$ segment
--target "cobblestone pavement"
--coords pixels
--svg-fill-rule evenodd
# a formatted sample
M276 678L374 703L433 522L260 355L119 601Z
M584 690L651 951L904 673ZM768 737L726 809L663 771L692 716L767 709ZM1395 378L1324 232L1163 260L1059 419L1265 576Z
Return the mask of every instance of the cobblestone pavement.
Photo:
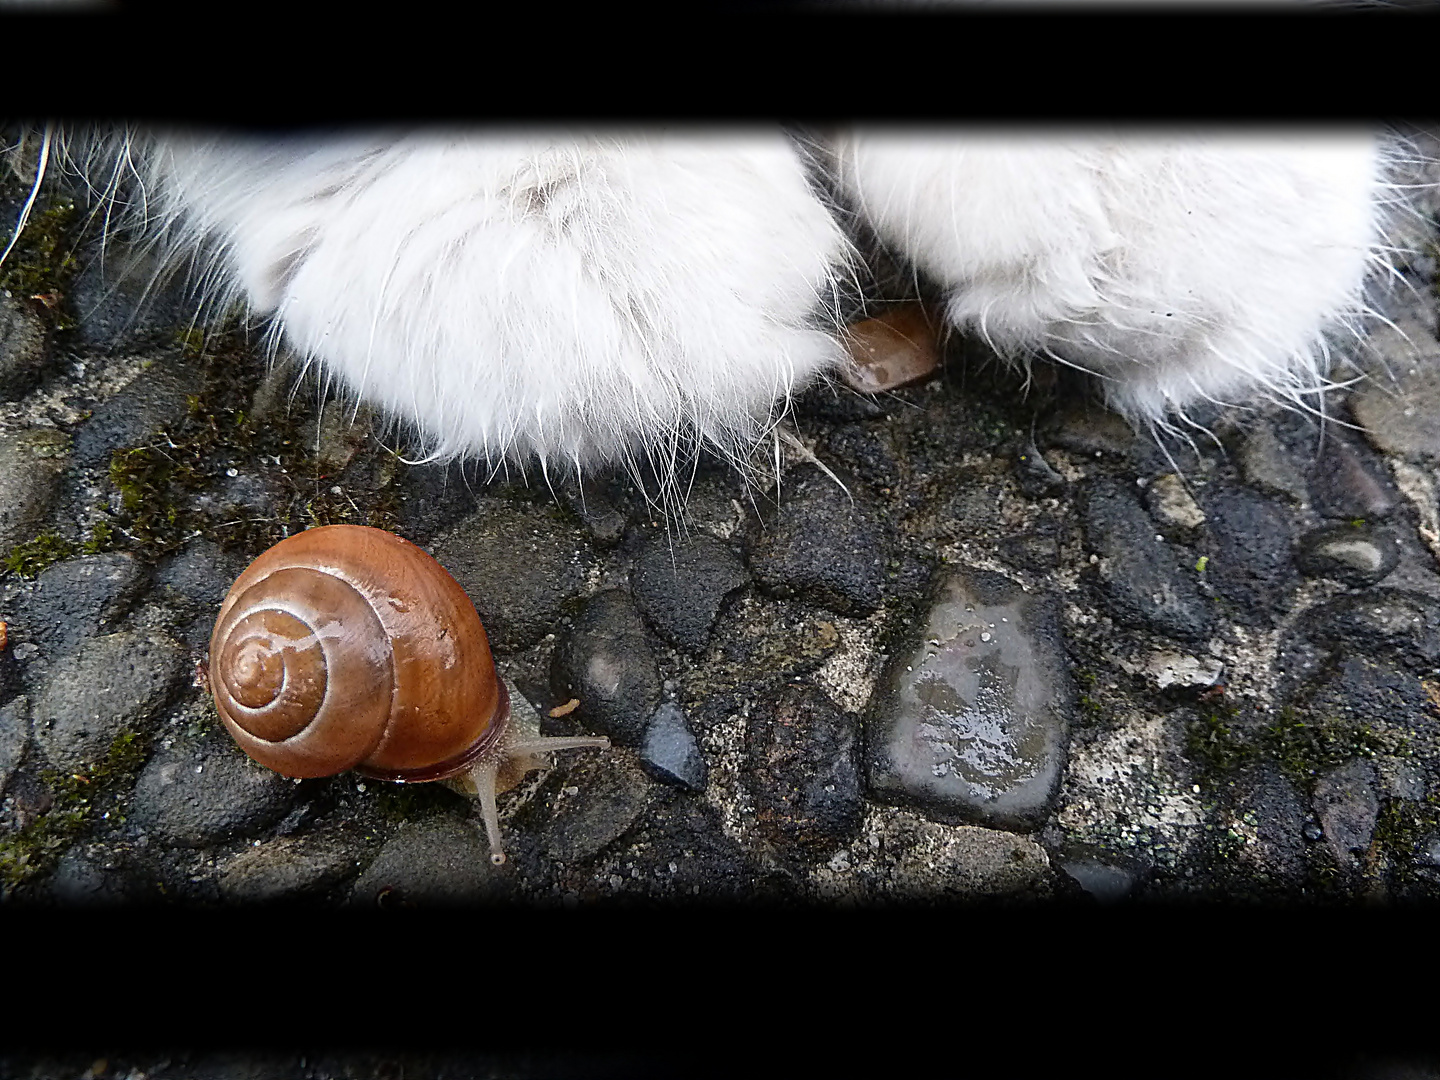
M791 438L750 479L708 459L683 477L684 515L672 515L653 473L590 475L583 487L530 474L406 462L407 434L283 364L270 371L258 333L195 331L184 296L113 251L102 261L81 207L50 186L0 283L0 613L0 890L13 905L308 903L369 906L481 901L541 905L786 901L841 906L977 901L1111 903L1198 898L1295 904L1428 901L1440 894L1440 355L1433 206L1407 224L1410 255L1382 301L1391 319L1364 346L1338 341L1339 377L1368 376L1324 401L1327 418L1279 407L1216 409L1162 438L1133 432L1072 372L1037 369L1028 384L972 342L951 340L938 378L875 398L821 386L797 401ZM385 526L433 552L474 599L517 700L550 733L609 732L612 750L568 752L500 799L509 864L493 867L472 802L439 784L395 786L350 774L294 783L249 762L225 732L196 676L220 600L246 562L289 532L338 521ZM6 175L0 220L12 220L24 185Z

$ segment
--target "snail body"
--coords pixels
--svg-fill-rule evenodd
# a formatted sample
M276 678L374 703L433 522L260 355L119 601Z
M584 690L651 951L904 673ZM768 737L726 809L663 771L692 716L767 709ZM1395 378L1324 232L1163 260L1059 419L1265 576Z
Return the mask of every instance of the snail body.
M371 777L402 783L447 779L478 798L495 863L504 862L495 796L530 769L547 767L549 750L610 745L604 737L545 738L518 730L511 720L509 695L497 672L481 620L463 589L429 554L394 534L366 527L342 525L316 528L289 537L260 555L237 579L222 604L210 642L209 679L220 718L240 746L256 761L288 777L323 777L353 769Z

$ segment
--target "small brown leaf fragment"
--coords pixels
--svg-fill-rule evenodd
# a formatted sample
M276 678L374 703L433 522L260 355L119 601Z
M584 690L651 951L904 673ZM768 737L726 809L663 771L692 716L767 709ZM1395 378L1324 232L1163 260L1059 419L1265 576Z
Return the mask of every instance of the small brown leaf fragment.
M846 332L846 343L852 362L842 371L842 378L851 388L863 393L877 393L893 389L929 377L940 365L940 350L938 341L939 323L920 303L909 303L894 308L877 317L850 326Z
M1437 712L1440 712L1440 683L1430 680L1425 680L1421 679L1421 684L1431 705L1435 708Z
M559 718L567 715L579 707L581 701L577 698L573 698L563 704L555 707L549 710L548 715L552 718Z
M2 650L8 645L8 624L4 621L0 619L0 650Z

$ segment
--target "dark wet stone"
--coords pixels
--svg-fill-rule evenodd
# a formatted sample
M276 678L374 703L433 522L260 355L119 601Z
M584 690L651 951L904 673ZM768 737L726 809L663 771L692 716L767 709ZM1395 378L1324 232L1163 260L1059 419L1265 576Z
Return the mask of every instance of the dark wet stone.
M1015 467L1017 479L1022 492L1028 497L1033 498L1056 494L1066 486L1065 478L1053 468L1040 451L1031 445L1017 455Z
M1144 489L1144 502L1159 532L1168 539L1180 543L1193 543L1199 536L1206 519L1205 515L1187 489L1181 477L1173 472L1154 478Z
M0 438L0 553L7 553L14 545L28 540L41 530L58 492L69 449L69 441L63 433L50 428L34 428Z
M631 828L654 799L656 784L646 774L633 754L613 750L603 754L579 760L566 771L564 796L541 833L541 850L551 859L568 864L589 860Z
M103 259L92 253L70 286L69 307L82 315L74 332L84 345L112 348L129 343L141 343L174 336L176 328L188 327L195 321L198 305L186 288L185 274L165 271L160 255L131 248L121 250L111 248Z
M1416 861L1422 865L1430 867L1440 868L1440 833L1435 833L1421 841L1418 847Z
M857 393L841 384L827 381L819 381L796 398L796 412L834 422L842 423L874 419L885 415L886 410L882 403L885 399Z
M668 642L693 653L702 650L709 640L712 626L727 596L750 580L740 557L724 542L700 532L681 538L652 533L635 564L631 585L636 607Z
M1232 603L1230 614L1239 621L1256 626L1273 623L1277 608L1297 578L1293 561L1295 537L1293 516L1270 500L1248 490L1234 490L1209 496L1204 506L1209 517L1210 553L1205 576L1217 594Z
M1004 527L1001 505L1006 495L1002 487L987 482L980 476L965 475L955 482L956 490L946 498L936 515L936 519L942 533L948 535L966 535L985 534Z
M1328 432L1310 475L1310 489L1315 510L1329 518L1379 520L1388 517L1401 498L1378 460L1370 453L1362 453L1339 435Z
M1136 883L1136 875L1126 868L1089 857L1076 857L1060 862L1060 869L1077 883L1082 890L1102 905L1118 902L1130 894Z
M996 553L1008 564L1041 573L1053 570L1060 565L1060 531L1055 522L1042 520L1035 529L1003 538Z
M1052 604L994 573L956 572L942 584L925 619L920 639L896 652L872 700L872 714L866 722L866 767L870 792L879 799L915 804L933 813L1005 827L1034 828L1047 813L1063 771L1073 690Z
M20 298L0 292L0 400L11 401L24 396L38 381L45 367L48 354L48 332L45 322Z
M1424 769L1419 763L1391 757L1379 759L1378 770L1380 774L1382 795L1392 798L1416 801L1423 800L1426 796L1428 785Z
M113 451L150 442L157 432L178 424L187 415L190 397L200 392L204 382L200 364L164 354L153 357L151 365L140 372L125 389L97 407L90 418L77 429L74 440L74 459L83 468L107 468Z
M1307 809L1300 793L1282 773L1270 764L1263 763L1242 769L1228 790L1229 810L1254 837L1243 851L1244 861L1263 874L1282 882L1299 882L1305 875L1308 867L1305 845L1305 828Z
M389 908L470 904L502 897L512 887L505 867L494 867L486 835L477 824L445 816L401 825L354 884L350 903L364 908Z
M338 476L355 457L370 437L373 412L366 406L357 407L334 400L322 403L317 414L310 415L297 427L296 434L299 441L313 456L319 468L319 477L326 478Z
M223 730L216 730L203 739L178 741L172 748L159 750L142 771L135 788L131 820L163 843L200 848L231 837L249 835L283 818L300 794L296 783L250 760Z
M289 900L319 893L338 885L360 870L359 846L354 839L335 832L299 836L283 836L246 849L227 864L218 881L222 899L236 903L262 903Z
M1119 415L1094 404L1080 403L1066 408L1054 416L1045 427L1046 445L1055 446L1090 457L1121 457L1129 454L1135 442L1135 434L1130 425Z
M589 729L607 735L621 745L635 746L640 743L646 724L661 696L661 680L640 616L627 593L610 589L591 598L557 647L551 665L551 689L558 701L580 700L573 717Z
M1183 640L1197 640L1208 636L1212 618L1208 601L1199 591L1194 570L1180 561L1176 553L1157 534L1154 525L1127 486L1104 481L1091 492L1083 517L1087 547L1099 557L1099 579L1108 608L1118 620L1128 625L1149 628Z
M17 627L24 639L36 642L46 654L61 654L71 651L81 640L110 632L126 614L145 585L147 576L143 567L133 556L119 551L104 554L74 558L53 564L40 574L18 612Z
M1440 660L1440 604L1425 595L1394 589L1381 588L1365 594L1344 597L1306 611L1297 628L1306 638L1334 650L1348 653L1360 646L1370 653L1390 655L1405 665L1429 668Z
M1353 865L1371 842L1380 806L1376 785L1376 773L1373 763L1363 760L1353 760L1324 775L1318 780L1313 797L1313 805L1322 825L1327 843L1342 865Z
M460 462L407 466L396 475L394 484L398 497L400 531L408 537L427 538L436 536L456 526L473 513L478 502L471 491L483 482L485 473L474 475L476 467Z
M180 646L165 635L127 631L86 640L74 653L54 662L32 703L32 730L35 743L51 764L61 769L76 770L101 760L121 731L143 729L149 720L167 701L188 672L187 656Z
M827 458L841 461L856 476L878 489L892 488L901 482L902 466L892 447L868 427L860 424L849 424L838 428L826 439Z
M1260 421L1244 438L1237 456L1242 473L1247 483L1264 491L1285 496L1300 505L1309 501L1309 489L1304 473L1289 450L1281 441L1268 423Z
M562 492L568 506L584 523L592 538L606 547L617 543L623 536L631 518L629 502L624 493L624 481L620 476L612 474L587 475L579 482L570 481L564 487Z
M113 847L98 843L73 846L61 856L45 887L47 898L60 907L96 907L126 904L150 898L148 889Z
M0 795L4 792L11 776L23 758L30 739L29 700L23 696L19 696L0 706Z
M839 710L821 690L810 685L792 683L752 704L746 728L746 780L753 801L757 829L775 844L820 852L851 836L858 827L863 808L859 762L859 717Z
M588 581L595 560L585 535L556 512L485 499L477 510L436 543L431 553L456 578L475 604L493 646L502 653L524 649L557 629L562 607L579 595Z
M678 784L695 791L704 790L708 773L707 766L683 709L674 703L663 703L656 710L646 728L640 750L641 765L652 775L665 782Z
M234 581L246 567L244 558L222 549L209 540L197 537L191 540L172 558L161 566L156 575L156 588L151 595L176 611L178 627L176 633L187 646L198 652L206 651L219 608Z
M1312 531L1302 538L1296 562L1304 573L1311 576L1322 576L1356 587L1372 585L1386 577L1398 564L1400 552L1395 536L1385 531L1377 531L1363 525L1342 524Z
M1417 460L1440 460L1440 369L1440 343L1427 331L1421 339L1428 354L1418 359L1411 365L1401 363L1396 382L1383 379L1370 380L1352 395L1349 402L1352 414L1372 445L1380 451Z
M1340 654L1340 659L1307 684L1296 699L1307 728L1292 728L1289 740L1294 751L1316 757L1321 764L1334 764L1345 756L1373 753L1373 733L1402 725L1408 737L1427 743L1440 736L1440 722L1433 719L1433 706L1424 683L1418 677L1354 651L1353 646Z
M799 596L843 614L864 614L874 611L882 603L889 562L888 536L875 509L855 483L850 485L850 494L816 468L807 464L788 473L780 490L779 506L754 544L749 563L758 582L772 594L784 598Z

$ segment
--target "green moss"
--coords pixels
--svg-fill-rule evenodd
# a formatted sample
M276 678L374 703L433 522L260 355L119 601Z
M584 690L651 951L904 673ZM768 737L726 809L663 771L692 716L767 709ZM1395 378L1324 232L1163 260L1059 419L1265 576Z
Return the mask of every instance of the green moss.
M359 467L371 466L361 483L338 486L291 428L304 414L258 424L246 414L255 386L247 378L259 366L240 335L211 334L203 343L204 389L188 399L186 416L170 429L150 437L141 445L113 453L108 478L120 496L121 512L115 524L131 549L154 559L198 534L252 556L294 532L322 525L349 523L393 530L398 522L398 495L392 484L399 470L376 458L390 455L372 439L355 459ZM231 462L273 462L278 468L265 467L266 481L280 488L277 508L258 512L253 506L197 497L223 485L225 465ZM187 354L202 348L198 335L181 335Z
M1211 776L1239 768L1254 757L1255 749L1237 728L1236 721L1240 715L1237 708L1217 702L1202 706L1196 719L1191 721L1186 727L1186 756L1198 765L1203 773Z
M91 539L82 544L81 549L83 554L92 555L111 550L115 543L114 531L108 523L101 521L94 524Z
M70 845L88 823L113 808L117 791L143 764L148 754L148 741L135 732L127 730L118 735L103 758L88 769L68 773L51 769L42 772L41 777L52 794L51 807L19 830L0 838L0 885L8 890L47 871L61 852Z
M1327 716L1319 719L1309 718L1291 709L1287 709L1264 731L1263 752L1293 778L1304 784L1311 782L1317 773L1337 766L1355 757L1373 755L1383 749L1382 742L1367 724L1350 722L1335 716Z
M1422 801L1415 801L1390 798L1385 800L1378 815L1372 842L1388 856L1399 873L1406 876L1423 844L1440 828L1440 798L1432 795Z
M52 531L45 531L28 541L15 546L5 558L2 565L4 570L24 578L33 578L52 563L68 558L75 553L75 546Z
M18 298L41 300L40 307L58 329L71 329L74 324L61 305L79 265L74 255L76 229L80 215L73 201L66 199L32 214L0 272L0 287ZM8 233L0 243L0 251L11 239Z

